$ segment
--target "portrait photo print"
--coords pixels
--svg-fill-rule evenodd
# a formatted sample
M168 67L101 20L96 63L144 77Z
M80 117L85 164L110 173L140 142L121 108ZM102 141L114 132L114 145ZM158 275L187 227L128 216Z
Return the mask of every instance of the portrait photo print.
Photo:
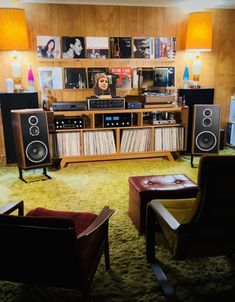
M60 37L58 36L37 36L36 38L37 46L37 50L38 58L48 58L50 59L59 58L61 57L60 44Z
M85 58L85 41L84 37L73 37L63 36L62 39L62 58Z

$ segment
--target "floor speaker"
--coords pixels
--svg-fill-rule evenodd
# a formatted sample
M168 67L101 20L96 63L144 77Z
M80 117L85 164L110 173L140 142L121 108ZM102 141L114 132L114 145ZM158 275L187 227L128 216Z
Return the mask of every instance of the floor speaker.
M48 129L47 116L46 112L40 109L36 109L34 110L13 110L11 114L12 114L12 124L14 136L16 156L17 160L17 164L20 169L34 168L38 168L48 166L51 164L51 160L49 148L49 134Z
M192 155L199 155L205 153L219 153L220 137L220 105L194 105L193 112L193 122L192 145Z
M7 164L16 163L16 157L14 145L14 140L12 128L11 117L11 110L19 109L32 108L38 108L38 96L37 92L28 93L0 93L0 100L2 120L3 126L4 140L5 150L6 162Z
M214 89L212 88L194 88L190 89L179 89L178 92L178 96L183 98L185 102L185 105L189 107L189 113L188 128L187 143L187 147L186 151L187 153L191 153L192 145L192 135L193 127L192 123L193 119L193 106L196 104L213 104L214 100Z

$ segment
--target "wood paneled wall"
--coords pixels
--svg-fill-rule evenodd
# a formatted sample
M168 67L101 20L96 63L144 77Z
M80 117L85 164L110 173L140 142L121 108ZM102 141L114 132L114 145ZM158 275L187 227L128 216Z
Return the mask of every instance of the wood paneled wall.
M77 5L36 4L18 5L25 9L31 45L31 50L26 52L21 52L23 86L27 88L27 68L29 63L32 63L34 73L36 80L36 86L38 90L38 67L41 66L79 66L83 67L106 66L128 66L132 67L141 66L175 66L176 70L176 86L181 87L183 71L187 62L191 72L192 68L192 59L184 50L187 17L187 13L181 9L175 8L164 8L113 6ZM151 36L155 37L166 36L177 38L177 53L176 60L172 62L163 62L155 60L134 59L116 60L112 59L102 60L90 60L86 59L65 61L60 60L56 60L52 62L41 62L37 59L36 48L36 35L56 35L61 36L65 35L92 36ZM215 103L222 105L222 125L226 124L228 117L229 103L232 90L235 85L235 37L233 33L235 26L235 10L212 10L214 23L213 32L213 51L210 53L201 53L202 67L200 83L204 87L215 87ZM11 52L1 51L0 54L1 70L0 75L0 90L5 91L5 79L11 76ZM52 93L60 100L83 100L87 95L91 95L93 91L77 91L59 90ZM120 92L136 94L136 90Z

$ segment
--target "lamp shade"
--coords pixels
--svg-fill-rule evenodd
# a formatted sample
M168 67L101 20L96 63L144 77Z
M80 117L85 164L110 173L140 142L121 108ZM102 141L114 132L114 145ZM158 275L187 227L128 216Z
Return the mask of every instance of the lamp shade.
M25 13L23 9L11 8L0 8L0 50L29 50L29 42L26 22Z
M189 51L211 51L212 47L212 13L208 12L195 12L189 14L187 31L186 40L186 50Z

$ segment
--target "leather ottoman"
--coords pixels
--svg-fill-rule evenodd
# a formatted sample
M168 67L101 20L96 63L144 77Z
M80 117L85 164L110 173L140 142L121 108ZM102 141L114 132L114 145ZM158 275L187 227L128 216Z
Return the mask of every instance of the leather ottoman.
M186 175L180 174L174 174L176 175L142 176L137 176L129 177L129 208L128 213L135 226L141 235L145 232L145 220L147 203L154 199L164 199L187 198L191 198L195 197L198 192L198 187L196 183L190 179Z

